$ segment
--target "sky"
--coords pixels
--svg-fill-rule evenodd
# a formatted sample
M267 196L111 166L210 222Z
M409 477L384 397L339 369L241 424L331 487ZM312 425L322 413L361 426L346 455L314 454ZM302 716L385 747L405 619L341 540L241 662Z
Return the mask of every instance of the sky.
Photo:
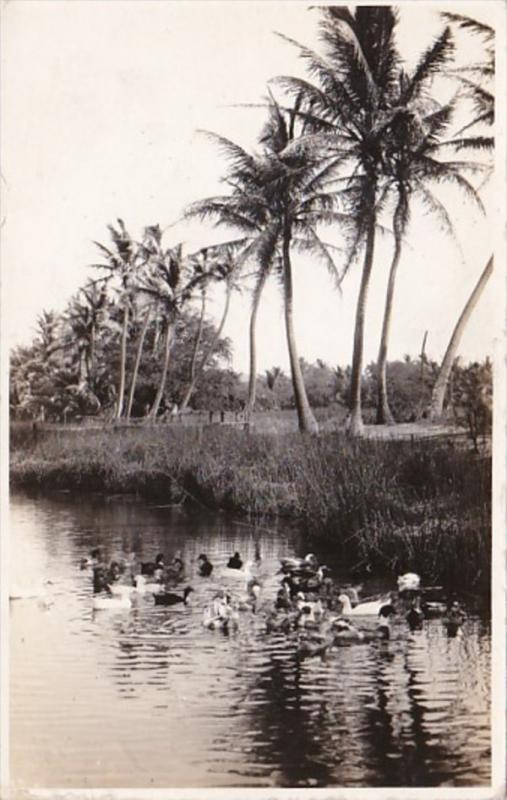
M62 311L71 295L94 273L88 266L98 260L94 240L108 242L107 224L121 217L135 238L147 224L161 223L167 246L182 241L189 252L230 235L209 225L181 222L182 210L191 201L224 191L219 181L226 165L215 145L198 131L205 129L220 133L248 148L255 147L265 111L242 105L262 102L269 79L282 74L306 75L304 66L295 49L275 35L277 31L318 49L317 13L304 2L215 2L147 0L18 0L4 5L2 25L2 327L9 345L30 343L41 309ZM482 191L488 214L486 218L454 192L442 192L456 229L459 246L440 231L434 219L415 207L397 282L390 359L418 353L427 330L427 355L440 360L457 319L489 256L498 222L498 195L493 182ZM307 257L295 259L294 310L299 355L312 362L319 358L332 365L351 363L353 325L360 273L356 264L337 293L324 268ZM443 26L436 12L447 7L496 24L503 3L429 4L403 2L400 7L399 46L409 68ZM494 353L504 333L498 298L503 294L501 276L496 275L486 288L462 341L460 352L466 362ZM276 365L288 370L281 290L275 282L267 287L258 318L258 361L260 371ZM376 359L393 237L388 232L379 237L369 297L364 362ZM235 295L224 333L233 340L233 368L247 372L250 294ZM223 292L216 290L209 308L217 320L221 315ZM460 40L471 60L479 55L478 46L470 36ZM439 90L449 96L450 85ZM332 230L324 237L333 242Z

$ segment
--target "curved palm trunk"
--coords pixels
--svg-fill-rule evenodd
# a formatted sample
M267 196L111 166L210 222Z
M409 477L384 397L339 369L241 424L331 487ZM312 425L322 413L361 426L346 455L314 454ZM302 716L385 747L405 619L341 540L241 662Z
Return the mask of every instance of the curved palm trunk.
M205 368L216 349L222 333L228 314L230 306L230 302L232 291L232 284L227 283L226 296L224 308L221 320L209 347L206 351L190 385L189 386L180 407L180 411L184 410L188 405L196 385Z
M127 343L128 333L129 313L128 306L125 304L124 312L121 344L120 365L120 377L117 401L117 405L115 415L115 419L120 419L122 415L123 411L125 387L126 371L126 363Z
M260 304L261 295L267 280L269 269L263 269L255 289L253 298L249 329L249 344L250 348L249 359L249 373L248 396L245 411L247 419L249 419L254 409L256 397L256 382L257 378L256 355L256 325L258 309Z
M403 211L403 205L399 203L395 213L394 224L395 246L389 275L381 337L377 366L377 415L376 420L377 424L385 424L392 425L395 421L389 406L387 386L387 370L386 370L390 329L393 305L396 276L402 249L402 239L400 223L400 217Z
M292 271L290 257L290 230L286 228L284 232L283 249L284 302L285 319L287 340L291 370L292 381L298 418L299 430L303 432L318 433L318 424L308 401L301 368L297 352L293 321L293 300Z
M149 308L145 316L141 332L139 338L136 355L132 378L129 394L126 414L126 418L130 420L135 393L139 368L140 366L145 337L147 332L151 314L151 308Z
M472 292L459 318L453 332L442 362L432 394L430 414L430 418L433 422L442 416L444 400L449 379L456 354L462 335L470 317L476 305L493 270L493 256L491 256L488 262Z
M360 287L356 309L356 315L353 350L350 397L350 410L349 431L351 435L358 436L362 434L364 426L362 418L361 399L364 332L364 328L367 298L370 278L373 264L375 229L375 214L372 212L368 228L364 261Z
M162 400L164 395L171 350L174 337L174 325L170 320L167 324L164 351L164 357L162 371L158 389L154 402L146 419L152 420L156 419L160 406Z

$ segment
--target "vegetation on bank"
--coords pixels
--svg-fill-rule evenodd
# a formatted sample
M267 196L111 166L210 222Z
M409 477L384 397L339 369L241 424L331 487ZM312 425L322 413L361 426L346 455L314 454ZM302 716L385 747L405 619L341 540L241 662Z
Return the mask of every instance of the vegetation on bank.
M133 492L172 505L190 500L210 509L222 509L258 518L281 516L294 520L322 547L328 546L349 566L361 570L418 571L427 583L439 583L488 595L491 552L491 459L446 441L380 441L351 439L338 432L316 437L302 437L297 434L272 435L225 428L185 428L156 426L139 429L107 429L100 431L60 431L35 434L36 440L12 440L11 481L14 487L112 492Z

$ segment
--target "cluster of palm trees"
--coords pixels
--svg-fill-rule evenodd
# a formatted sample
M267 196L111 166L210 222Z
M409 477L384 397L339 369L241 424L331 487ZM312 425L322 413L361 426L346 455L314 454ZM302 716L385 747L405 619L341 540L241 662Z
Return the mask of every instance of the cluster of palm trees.
M375 258L376 236L386 218L392 230L394 243L378 359L378 423L391 423L386 368L396 277L415 199L420 201L449 235L454 233L451 217L433 189L445 183L455 186L483 213L482 202L472 176L488 176L490 164L458 155L462 151L489 151L494 144L491 136L470 134L471 127L493 123L493 96L483 85L493 74L492 28L456 14L443 14L445 27L420 57L413 71L405 70L396 45L397 14L392 7L329 7L319 8L322 54L289 39L306 63L309 79L281 76L272 83L284 92L283 100L276 100L270 90L267 106L268 119L259 138L260 152L252 154L222 136L213 136L229 162L225 180L229 193L195 202L186 213L238 230L246 237L239 252L238 265L254 258L257 268L250 327L251 390L248 401L250 411L255 403L255 321L261 295L268 276L276 273L282 284L291 374L300 430L317 431L317 424L307 399L294 338L292 252L302 251L320 259L340 283L355 260L361 260L362 268L353 341L349 428L353 435L362 432L361 389L363 365L363 345L369 285ZM442 413L443 397L461 333L493 266L491 257L456 329L436 385L432 406L434 418ZM452 68L454 51L452 25L467 28L485 37L486 60L460 71ZM438 103L431 93L437 75L455 79L461 87L450 101ZM473 116L460 130L452 132L457 112L462 112L466 96L473 101ZM340 250L321 239L324 225L338 231L345 243Z
M159 225L146 228L141 242L135 242L121 221L110 227L111 245L97 244L104 260L96 265L104 274L81 290L87 303L75 302L67 317L83 345L79 356L82 384L88 384L94 358L95 329L114 291L120 340L120 368L115 400L115 419L131 416L147 329L155 324L163 353L157 393L146 417L155 420L165 394L171 354L180 317L197 297L201 308L181 411L186 407L221 337L233 288L254 276L249 332L250 366L246 414L255 409L257 315L266 282L274 275L282 289L291 378L300 431L317 432L318 425L307 396L294 330L293 255L298 252L322 262L339 286L356 261L362 266L353 340L349 406L349 432L360 436L363 426L361 399L364 337L369 289L379 231L391 231L393 247L377 366L377 422L393 423L388 394L387 360L397 274L415 203L421 203L449 235L454 233L451 217L438 196L438 185L453 185L483 213L476 177L483 181L491 169L487 156L494 142L487 129L494 117L494 98L488 87L494 71L493 30L488 26L455 14L442 14L442 29L410 71L405 68L396 41L398 14L391 6L326 7L318 8L321 53L283 36L297 50L306 65L308 78L274 77L265 102L266 121L260 133L258 151L250 152L223 136L207 133L226 158L225 193L199 200L185 209L185 217L211 222L232 232L226 242L185 255L181 245L165 248ZM463 328L491 272L494 261L491 257L456 327L437 380L431 410L433 417L441 415L446 387ZM485 60L461 70L455 69L453 31L458 26L484 38ZM226 283L224 315L204 353L200 352L208 289L216 280ZM455 81L456 94L443 104L433 94L436 77ZM127 388L126 350L132 335L136 337L134 365ZM339 247L323 238L325 228L338 235ZM468 112L467 123L457 130L456 119Z

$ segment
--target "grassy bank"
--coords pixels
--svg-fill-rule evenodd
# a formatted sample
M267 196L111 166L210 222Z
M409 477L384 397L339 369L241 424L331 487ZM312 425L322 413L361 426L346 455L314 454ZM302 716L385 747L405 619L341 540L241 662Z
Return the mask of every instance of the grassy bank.
M224 428L182 429L171 427L91 431L53 431L11 441L11 485L28 488L64 488L84 491L133 492L175 504L189 498L211 509L220 508L258 517L280 515L297 520L322 547L328 544L349 563L366 569L417 570L429 582L445 581L448 585L468 587L472 591L488 592L490 563L490 460L438 441L349 441L340 433L328 433L319 437L302 437L297 434L269 435Z

